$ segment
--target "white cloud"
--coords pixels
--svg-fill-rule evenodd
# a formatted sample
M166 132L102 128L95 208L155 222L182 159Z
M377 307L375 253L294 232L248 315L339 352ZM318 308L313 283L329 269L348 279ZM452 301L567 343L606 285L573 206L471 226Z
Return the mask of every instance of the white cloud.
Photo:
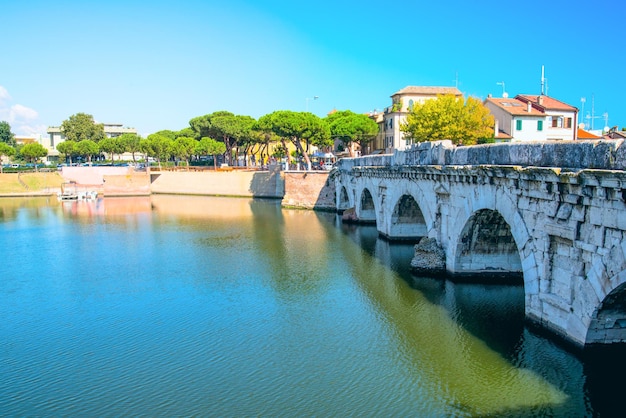
M0 121L6 121L10 124L12 132L19 136L33 136L40 135L46 132L46 126L41 124L38 119L39 115L37 111L29 107L19 104L11 104L12 97L8 92L6 88L0 85Z
M8 92L4 87L0 85L0 102L2 102L7 101L11 99L11 97Z
M10 123L15 121L26 120L32 120L38 118L38 112L33 109L27 107L19 104L11 106L9 114Z

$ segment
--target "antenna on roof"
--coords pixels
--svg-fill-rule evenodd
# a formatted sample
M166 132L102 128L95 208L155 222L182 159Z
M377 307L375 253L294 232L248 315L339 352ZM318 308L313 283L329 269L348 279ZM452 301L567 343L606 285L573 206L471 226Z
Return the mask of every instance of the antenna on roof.
M544 73L544 67L542 64L541 71L541 95L548 95L548 89L547 78L545 78Z
M502 91L502 96L503 98L507 98L508 97L508 93L506 91L505 87L505 83L503 80L502 82L498 82L495 84L500 85L502 85L503 93Z

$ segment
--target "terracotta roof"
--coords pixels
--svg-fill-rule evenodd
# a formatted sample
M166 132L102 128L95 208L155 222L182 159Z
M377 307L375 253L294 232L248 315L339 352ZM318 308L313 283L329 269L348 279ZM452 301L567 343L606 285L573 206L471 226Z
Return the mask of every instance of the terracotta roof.
M544 95L539 96L537 95L517 95L515 98L525 102L525 103L529 101L534 105L545 110L556 110L577 111L578 109L565 103L551 97ZM539 98L541 97L542 104L538 104Z
M458 88L454 87L448 87L426 86L408 86L393 94L391 97L398 95L410 94L425 95L437 95L452 94L458 96L462 96L461 92Z
M578 128L577 134L577 138L580 139L601 139L601 137L593 134L589 132L582 129Z
M543 112L531 106L530 112L528 111L528 107L527 103L517 99L518 98L487 98L484 102L490 102L512 115L523 116L529 116L544 117L545 115Z
M497 134L495 136L496 139L512 139L513 137L505 132L501 130L499 130Z

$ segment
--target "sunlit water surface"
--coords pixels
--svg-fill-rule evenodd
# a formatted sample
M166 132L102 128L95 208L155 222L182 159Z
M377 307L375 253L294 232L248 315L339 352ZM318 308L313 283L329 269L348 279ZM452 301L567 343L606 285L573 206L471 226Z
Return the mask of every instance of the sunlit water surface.
M524 298L522 286L467 284L411 276L408 270L413 246L392 244L378 238L375 227L342 226L335 214L282 209L278 201L200 197L156 196L59 203L52 199L0 199L0 416L208 416L225 417L378 416L453 417L476 416L610 416L619 409L619 392L605 379L623 371L623 352L587 361L523 326Z

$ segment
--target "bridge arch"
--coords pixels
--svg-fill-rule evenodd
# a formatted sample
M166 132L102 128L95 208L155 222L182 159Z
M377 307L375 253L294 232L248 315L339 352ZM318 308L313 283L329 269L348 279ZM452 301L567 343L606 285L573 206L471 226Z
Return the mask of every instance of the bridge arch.
M604 257L598 257L593 264L587 277L586 283L593 287L593 291L584 293L587 295L594 294L598 297L597 301L589 300L588 296L583 300L588 302L586 307L581 305L582 311L577 316L582 318L584 325L588 324L585 337L584 344L622 343L626 342L626 246L623 250L621 245L617 244L612 246Z
M338 204L337 208L339 211L343 211L352 207L354 207L354 205L351 200L350 195L346 187L342 185L338 196Z
M519 252L509 225L498 211L487 209L480 209L469 217L462 230L456 245L456 257L454 261L455 268L458 273L475 274L492 274L512 276L522 274L522 267Z
M427 227L424 215L420 207L414 197L409 192L401 195L394 205L391 215L391 220L388 237L394 239L415 239L427 235Z
M532 317L541 317L540 313L535 311L538 309L539 279L539 267L536 257L542 253L537 247L536 243L529 232L527 225L520 211L506 191L500 188L496 188L483 193L468 193L464 205L451 212L447 218L450 220L447 226L447 234L448 244L445 248L447 269L451 274L463 274L463 266L456 263L463 258L457 257L457 251L464 249L459 243L462 239L466 225L474 223L471 218L474 214L483 210L489 210L497 213L508 226L519 256L520 267L523 278L525 297L525 308L526 314Z
M374 200L370 191L367 186L361 190L360 197L359 205L357 213L360 221L366 223L376 223L376 213L377 213L375 200Z

